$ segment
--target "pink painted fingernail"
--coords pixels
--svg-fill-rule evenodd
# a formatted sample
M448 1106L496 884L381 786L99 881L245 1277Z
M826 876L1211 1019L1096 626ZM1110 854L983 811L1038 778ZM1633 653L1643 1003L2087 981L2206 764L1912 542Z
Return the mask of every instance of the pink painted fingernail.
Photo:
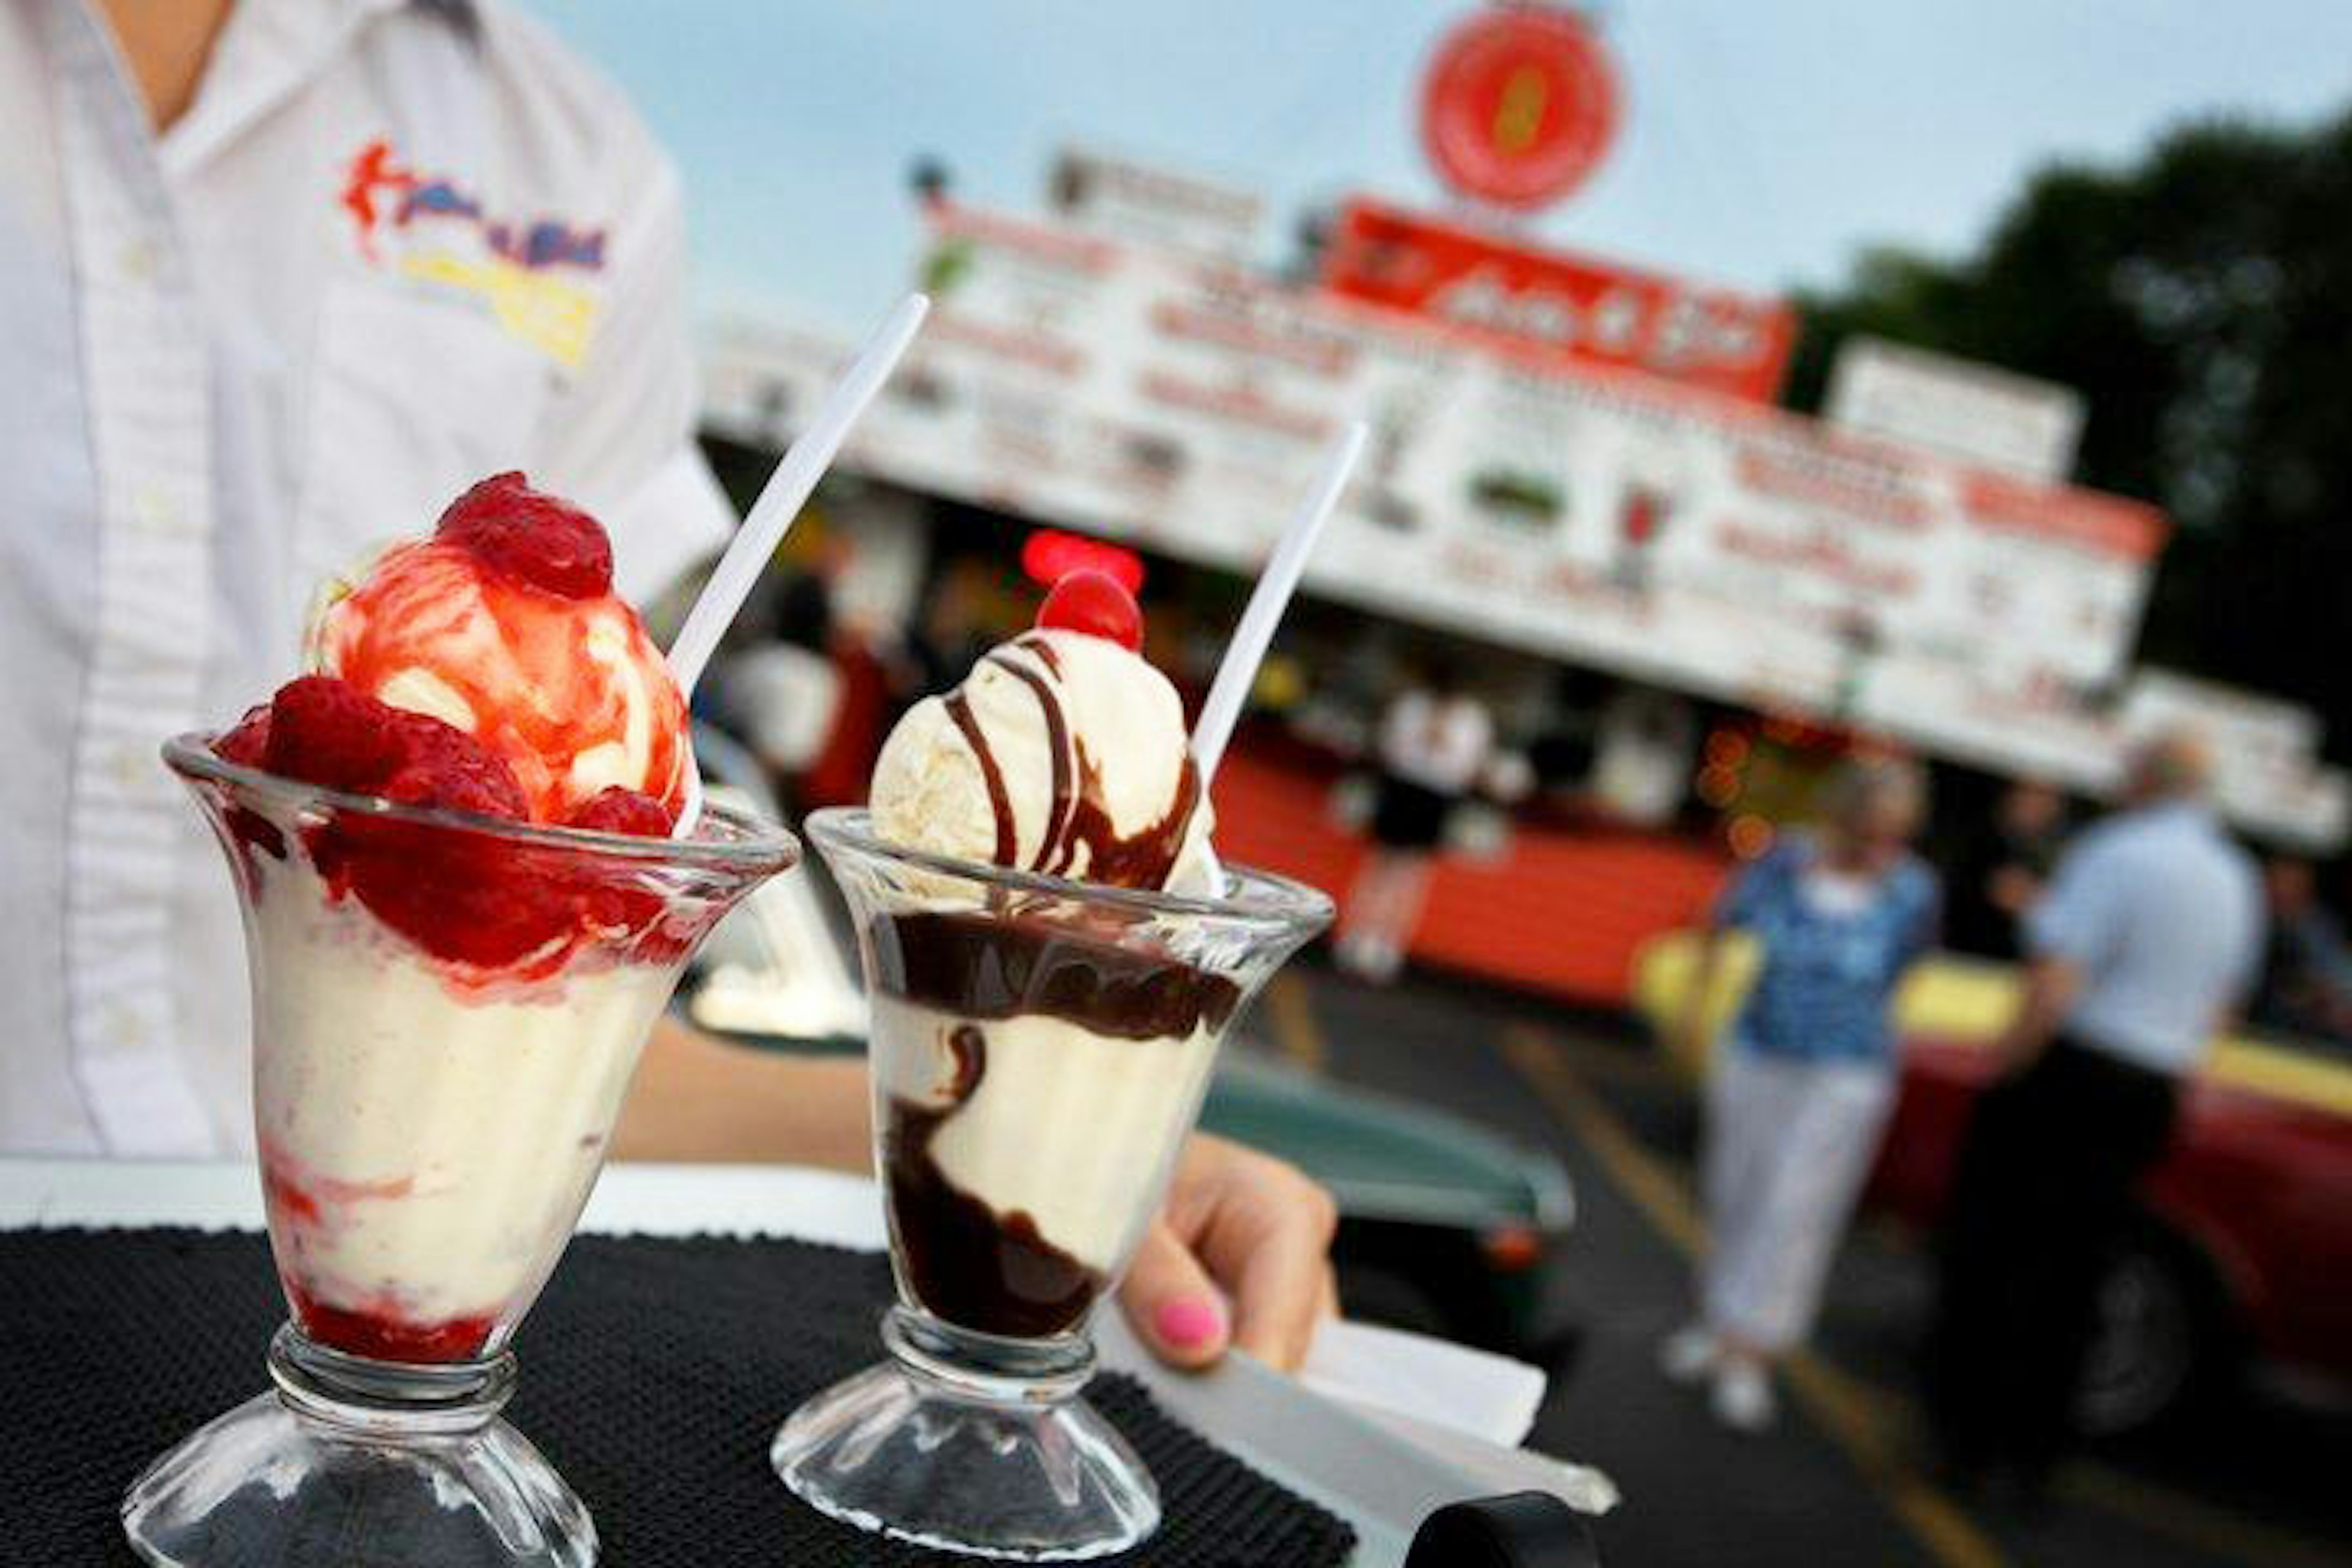
M1192 1296L1171 1300L1158 1308L1153 1318L1155 1330L1162 1342L1177 1349L1192 1349L1216 1342L1224 1330L1224 1314L1221 1304L1208 1296Z

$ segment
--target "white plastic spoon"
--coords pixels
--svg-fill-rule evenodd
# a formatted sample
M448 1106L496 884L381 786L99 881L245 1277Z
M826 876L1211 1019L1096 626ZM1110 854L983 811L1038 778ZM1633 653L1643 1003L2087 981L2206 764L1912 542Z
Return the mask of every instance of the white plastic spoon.
M1235 627L1195 724L1191 747L1205 792L1218 767L1269 647L1321 531L1332 515L1368 440L1368 426L1358 420L1345 426L1327 450L1315 484L1291 517Z
M912 292L900 302L819 406L815 415L788 447L689 612L667 657L674 677L688 701L717 647L780 543L857 422L913 342L930 306L929 296ZM703 793L698 769L688 765L685 798L672 837L690 837L702 811Z
M1320 534L1335 510L1368 442L1369 427L1361 420L1348 423L1328 448L1316 480L1287 523L1237 623L1195 724L1191 747L1205 797L1253 687L1259 668ZM1223 874L1211 850L1208 862L1214 888L1223 888Z

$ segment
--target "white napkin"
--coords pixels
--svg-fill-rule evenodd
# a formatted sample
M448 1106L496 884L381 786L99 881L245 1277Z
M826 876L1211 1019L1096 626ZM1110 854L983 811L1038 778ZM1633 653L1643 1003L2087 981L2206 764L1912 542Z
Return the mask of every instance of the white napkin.
M1342 1404L1439 1425L1503 1447L1517 1447L1530 1431L1549 1380L1539 1369L1509 1358L1402 1330L1341 1320L1328 1321L1319 1330L1297 1377L1307 1388Z

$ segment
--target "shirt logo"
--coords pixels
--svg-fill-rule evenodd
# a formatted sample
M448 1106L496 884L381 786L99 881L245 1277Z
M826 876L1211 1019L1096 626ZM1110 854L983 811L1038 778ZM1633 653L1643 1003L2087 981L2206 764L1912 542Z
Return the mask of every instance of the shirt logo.
M483 296L502 330L570 368L585 358L600 308L595 294L564 274L602 272L607 235L603 227L582 229L551 217L525 223L490 216L478 197L452 177L420 174L402 163L391 141L369 141L348 163L337 203L352 222L359 254L372 266L394 265L402 275Z

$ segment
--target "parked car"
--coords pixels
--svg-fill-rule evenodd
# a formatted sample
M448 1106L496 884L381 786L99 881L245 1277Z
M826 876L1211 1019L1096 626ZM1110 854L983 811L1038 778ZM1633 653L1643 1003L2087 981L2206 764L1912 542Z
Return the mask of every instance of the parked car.
M2237 1037L2216 1043L2188 1089L2174 1144L2140 1187L2133 1225L2110 1261L2101 1292L2101 1320L2077 1408L2079 1426L2098 1436L2147 1428L2230 1384L2256 1362L2310 1384L2352 1387L2352 1066L2317 1046L2273 1037ZM1895 1003L1904 1058L1899 1099L1872 1179L1868 1201L1910 1224L1931 1227L1943 1213L1970 1105L1992 1075L1990 1043L2014 1007L2017 976L2009 965L1941 956L1915 971ZM1652 943L1637 964L1636 998L1654 1025L1679 1016L1691 977L1692 938L1679 932ZM1710 1005L1714 1017L1727 1020L1752 961L1738 962Z
M1285 1157L1331 1190L1341 1215L1333 1255L1349 1312L1518 1357L1566 1379L1580 1340L1575 1326L1557 1315L1547 1287L1575 1212L1569 1179L1557 1157L1526 1148L1463 1118L1310 1074L1244 1048L1229 1048L1218 1067L1201 1119L1204 1128Z

